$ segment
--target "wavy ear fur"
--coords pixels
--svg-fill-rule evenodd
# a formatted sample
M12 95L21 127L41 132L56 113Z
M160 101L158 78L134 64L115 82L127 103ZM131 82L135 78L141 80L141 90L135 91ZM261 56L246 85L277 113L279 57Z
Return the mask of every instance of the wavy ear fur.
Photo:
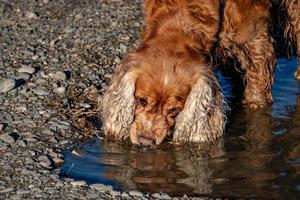
M189 142L199 142L210 141L214 140L223 134L225 125L225 119L226 119L223 108L225 102L222 93L221 89L218 82L216 78L212 72L206 72L201 75L193 86L191 91L186 101L184 109L179 114L176 119L175 130L173 137L173 141L182 143Z
M104 130L106 135L111 135L118 139L125 139L129 137L130 133L130 126L134 119L135 97L134 99L135 85L135 80L133 70L134 62L127 59L118 67L115 75L110 86L104 95L103 104L103 110Z

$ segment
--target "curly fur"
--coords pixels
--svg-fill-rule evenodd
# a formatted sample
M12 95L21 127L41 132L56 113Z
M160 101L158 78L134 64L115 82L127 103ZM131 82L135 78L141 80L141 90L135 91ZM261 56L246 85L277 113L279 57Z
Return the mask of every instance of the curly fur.
M221 89L213 73L209 72L204 74L205 76L198 79L197 83L195 83L189 95L185 104L185 107L180 113L176 119L176 124L173 139L176 142L184 143L187 142L201 142L210 141L214 140L222 135L225 127L225 117L223 108L225 104Z
M269 32L271 22L269 12L272 0L145 0L145 27L142 35L140 47L127 56L117 71L111 85L104 96L103 108L105 134L121 139L130 138L133 143L147 145L153 142L159 144L168 135L173 135L173 140L180 143L210 141L223 135L226 118L224 112L224 99L219 85L208 58L212 57L212 51L224 60L231 58L235 59L239 63L244 75L245 89L243 102L252 108L262 107L273 101L271 92L274 75L275 52L272 38ZM290 18L287 33L299 45L300 36L299 25L299 0L283 0L283 4L288 11Z
M126 139L129 137L130 125L133 121L134 117L135 99L133 98L135 89L135 81L134 76L132 72L132 66L134 66L134 62L127 59L117 68L116 73L112 81L111 85L106 92L103 99L103 108L104 124L105 134L114 136L117 139Z

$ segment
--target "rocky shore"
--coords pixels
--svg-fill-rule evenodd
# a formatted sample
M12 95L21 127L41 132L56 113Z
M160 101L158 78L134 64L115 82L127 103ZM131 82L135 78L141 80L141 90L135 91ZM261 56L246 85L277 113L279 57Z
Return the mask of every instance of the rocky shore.
M146 194L136 191L124 193L113 190L111 186L96 184L88 186L84 181L77 181L69 179L59 179L59 167L64 161L63 152L71 148L88 134L93 134L92 125L85 119L91 119L97 111L101 96L115 67L120 61L123 54L136 43L142 25L141 0L25 0L0 0L0 199L134 199L171 199L168 194Z

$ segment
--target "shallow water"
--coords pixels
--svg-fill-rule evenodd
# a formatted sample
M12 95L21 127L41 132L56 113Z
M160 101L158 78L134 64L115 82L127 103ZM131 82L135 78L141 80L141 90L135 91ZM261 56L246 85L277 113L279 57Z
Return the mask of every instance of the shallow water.
M112 185L116 190L124 191L137 190L145 192L166 192L172 195L180 195L187 194L195 196L228 197L254 197L272 199L300 199L300 83L294 79L293 74L297 65L296 58L288 60L279 58L275 76L275 84L273 88L274 103L267 108L257 111L245 109L240 106L241 90L241 84L231 84L237 81L218 72L219 79L227 99L232 109L228 117L228 122L224 138L212 144L203 144L196 146L176 146L166 143L156 148L148 149L135 148L128 144L105 141L100 141L95 138L77 147L78 156L69 152L65 152L65 162L61 170L61 176L84 180L89 184L100 183Z

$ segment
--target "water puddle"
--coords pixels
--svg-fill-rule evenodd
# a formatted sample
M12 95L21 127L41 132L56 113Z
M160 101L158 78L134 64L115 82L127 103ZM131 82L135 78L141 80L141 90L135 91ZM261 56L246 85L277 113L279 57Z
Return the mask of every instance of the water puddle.
M236 83L232 78L218 74L226 96L232 108L231 112L228 117L228 123L225 138L212 144L203 144L195 146L176 146L165 143L157 148L147 149L136 148L126 144L100 140L95 138L77 147L73 153L65 152L65 162L61 170L61 176L85 181L89 184L100 183L112 185L116 190L124 191L137 190L144 192L163 192L181 196L185 194L196 196L227 197L252 197L272 199L299 199L300 191L300 84L294 79L293 74L297 66L296 59L279 59L273 90L274 105L256 112L242 108L239 104L241 95L241 85Z

